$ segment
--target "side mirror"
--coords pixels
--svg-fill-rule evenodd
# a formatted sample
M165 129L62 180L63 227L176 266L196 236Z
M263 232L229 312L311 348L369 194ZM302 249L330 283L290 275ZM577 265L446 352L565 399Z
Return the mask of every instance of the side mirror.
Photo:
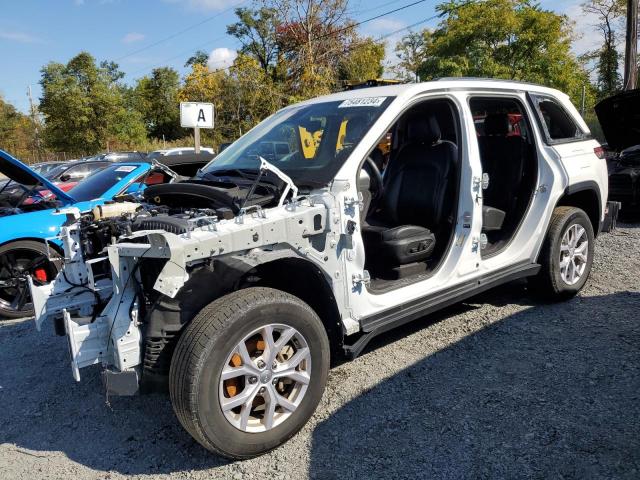
M63 182L68 182L71 178L72 177L68 174L64 174L60 176L60 181Z

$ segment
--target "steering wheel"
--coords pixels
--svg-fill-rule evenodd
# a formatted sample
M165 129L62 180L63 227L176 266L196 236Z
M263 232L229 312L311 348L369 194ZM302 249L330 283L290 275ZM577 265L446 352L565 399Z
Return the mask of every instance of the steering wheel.
M371 189L372 195L372 204L379 201L382 197L384 188L382 175L378 167L373 159L369 156L366 160L363 168L367 170L367 172L372 180L373 185Z

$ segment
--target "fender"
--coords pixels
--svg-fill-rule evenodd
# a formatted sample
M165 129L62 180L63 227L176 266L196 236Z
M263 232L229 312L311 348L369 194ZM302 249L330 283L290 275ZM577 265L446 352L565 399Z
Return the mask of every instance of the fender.
M603 221L602 218L602 197L599 185L593 180L588 181L584 181L569 185L565 188L564 195L559 200L556 206L559 205L562 200L568 196L585 191L591 191L595 193L597 198L597 206L598 210L597 223L594 233L596 237L601 231Z
M169 369L174 350L182 330L204 307L216 299L242 287L242 282L249 273L257 267L277 260L289 258L302 258L290 249L277 250L273 251L256 249L250 257L232 255L216 259L210 266L201 265L191 272L189 278L174 297L160 294L146 314L145 322L147 326L145 330L143 352L143 372L140 385L144 392L162 392L167 390Z

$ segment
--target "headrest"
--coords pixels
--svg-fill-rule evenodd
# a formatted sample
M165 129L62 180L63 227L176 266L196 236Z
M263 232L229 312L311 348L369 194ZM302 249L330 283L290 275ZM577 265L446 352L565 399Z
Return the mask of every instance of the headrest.
M441 137L441 133L439 125L435 115L415 115L409 118L407 126L407 131L408 141L412 143L422 143L433 144L439 141Z
M490 114L485 118L484 123L484 135L493 135L506 136L510 131L510 121L507 113L496 113L494 114Z

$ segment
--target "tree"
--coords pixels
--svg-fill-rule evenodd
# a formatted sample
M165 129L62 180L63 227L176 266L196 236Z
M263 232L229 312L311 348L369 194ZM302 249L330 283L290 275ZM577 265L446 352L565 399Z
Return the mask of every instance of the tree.
M424 32L430 43L426 49L426 58L418 70L420 77L425 80L437 77L458 76L490 77L529 81L553 86L570 94L575 101L580 101L583 85L590 85L586 71L571 51L572 27L568 18L540 8L533 0L488 0L468 3L455 0L436 7L444 17L440 24L432 33Z
M227 27L227 33L239 40L242 46L240 50L243 54L254 57L259 63L265 74L275 74L275 68L277 63L279 51L277 40L277 30L280 23L275 9L270 7L262 7L256 10L245 8L236 8L235 13L239 21Z
M0 149L4 150L21 159L35 158L34 155L36 151L35 136L35 132L33 123L29 117L21 113L12 105L6 102L0 96Z
M66 65L53 62L42 68L41 75L42 97L40 103L40 110L45 120L44 138L47 146L56 150L77 154L93 153L106 149L110 141L133 143L141 140L141 123L135 124L136 120L125 104L122 88L117 81L123 77L116 64L103 62L99 67L89 53L82 52L70 60Z
M153 70L150 76L146 76L138 80L135 89L137 108L141 113L149 136L159 139L174 140L185 136L186 132L180 126L178 93L180 86L179 72L169 67L161 67Z
M411 32L402 38L396 45L395 52L399 60L396 69L400 77L408 80L419 81L419 77L418 72L422 64L426 59L426 51L430 44L431 36L428 30L421 32Z
M625 6L618 0L591 0L582 6L584 12L590 14L595 15L598 19L597 28L600 30L603 37L603 46L590 55L596 59L596 67L598 74L597 86L600 98L605 98L614 94L621 88L621 77L619 71L619 55L616 45L617 37L615 28L621 18L624 14Z
M188 67L196 65L202 65L206 66L208 61L209 55L208 53L202 50L197 50L186 62L184 66Z
M384 70L382 63L385 57L385 47L384 43L378 42L371 38L367 38L360 40L358 39L353 42L345 56L338 65L339 78L343 81L364 81L381 77Z
M277 30L277 38L280 51L286 64L288 88L296 99L303 99L331 92L338 85L337 68L355 37L355 27L347 12L348 0L271 0L270 4L276 11L281 22Z
M203 132L215 145L236 139L260 121L282 107L288 99L282 92L278 84L263 69L261 64L252 56L240 54L228 71L217 70L212 71L206 66L194 65L191 72L185 77L184 84L179 92L179 99L185 101L205 101L214 103L214 130Z
M201 130L201 140L203 144L213 143L214 145L218 145L224 141L227 141L227 137L221 134L221 121L220 116L224 109L225 100L222 94L225 75L224 71L211 72L206 64L194 63L191 72L185 76L183 84L178 93L178 101L210 102L214 104L214 128L213 132L207 129Z

